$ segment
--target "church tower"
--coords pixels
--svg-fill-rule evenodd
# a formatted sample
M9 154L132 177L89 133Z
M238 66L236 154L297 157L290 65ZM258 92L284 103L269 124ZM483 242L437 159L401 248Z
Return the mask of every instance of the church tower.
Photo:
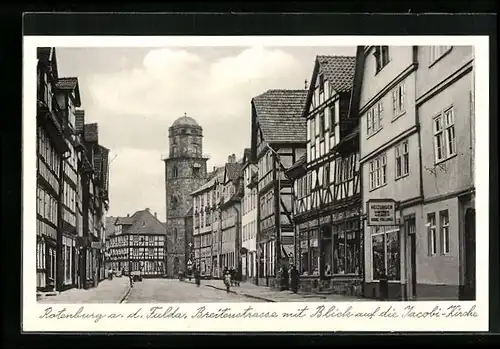
M185 115L176 120L169 129L169 158L163 159L165 166L166 212L166 265L167 277L177 277L179 270L186 271L187 258L186 251L187 234L193 233L185 230L185 217L192 206L192 198L190 194L205 183L207 175L207 158L203 156L202 139L202 127L192 118Z

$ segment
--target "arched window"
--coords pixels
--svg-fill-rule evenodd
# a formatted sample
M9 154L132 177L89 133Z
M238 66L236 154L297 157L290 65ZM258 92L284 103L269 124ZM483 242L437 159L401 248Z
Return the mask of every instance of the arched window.
M175 165L172 170L172 176L173 178L177 178L178 176L178 169Z

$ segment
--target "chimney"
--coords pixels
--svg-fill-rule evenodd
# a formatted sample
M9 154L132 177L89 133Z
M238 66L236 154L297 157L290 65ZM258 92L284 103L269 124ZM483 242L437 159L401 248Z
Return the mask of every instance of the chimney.
M144 209L148 212L150 212L150 209L148 208Z
M130 217L130 214L127 214L127 217Z
M156 219L157 217L157 212L154 212L154 215Z
M235 154L231 154L233 155L228 156L228 163L234 163L236 162L236 158Z
M213 172L215 172L217 168L217 166L213 166Z

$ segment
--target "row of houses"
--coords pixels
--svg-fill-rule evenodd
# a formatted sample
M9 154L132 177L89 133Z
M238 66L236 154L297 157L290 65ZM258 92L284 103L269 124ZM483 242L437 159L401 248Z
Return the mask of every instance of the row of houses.
M317 56L309 86L304 90L269 90L251 100L251 146L243 151L239 160L232 154L225 165L206 173L206 157L201 156L201 127L191 118L185 116L177 120L171 130L187 141L175 143L172 136L170 157L166 159L167 209L167 270L171 264L173 273L194 262L206 276L219 277L223 267L240 268L244 278L260 285L275 286L282 266L296 265L300 275L300 288L307 291L339 293L374 298L379 297L381 280L387 280L389 299L472 299L475 294L474 75L474 50L468 46L358 46L355 56ZM193 152L185 151L192 143L197 145Z
M109 189L108 149L99 144L98 123L85 123L85 113L81 106L81 102L78 77L59 77L55 48L43 47L37 49L37 113L36 117L37 133L37 183L36 270L38 291L62 291L75 287L84 288L93 287L104 278L104 269L102 245L104 234L104 216L109 206L108 187Z

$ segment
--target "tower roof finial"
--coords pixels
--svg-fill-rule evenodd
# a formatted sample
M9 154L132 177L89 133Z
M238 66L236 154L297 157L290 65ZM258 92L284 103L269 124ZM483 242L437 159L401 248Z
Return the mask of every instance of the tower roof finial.
M184 113L184 117L187 117L187 113L185 111Z

